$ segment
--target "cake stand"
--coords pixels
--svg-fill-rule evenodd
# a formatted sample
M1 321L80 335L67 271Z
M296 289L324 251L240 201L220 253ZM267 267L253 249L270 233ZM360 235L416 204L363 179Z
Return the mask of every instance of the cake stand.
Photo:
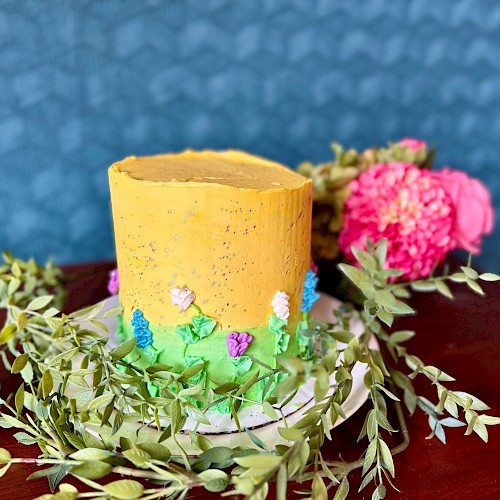
M211 425L201 424L188 417L181 433L176 434L176 442L172 437L162 442L175 454L180 454L179 444L188 455L195 456L202 452L191 441L188 432L195 431L208 437L214 446L234 447L238 446L257 447L246 432L238 430L230 414L223 414L209 410L205 414ZM265 443L274 445L287 443L277 430L284 425L283 419L273 420L263 412L260 406L242 407L238 413L241 428L248 429ZM100 434L109 438L118 443L121 436L132 438L136 442L157 442L162 432L154 426L145 426L139 422L125 420L119 431L112 435L109 427L102 428L91 420L85 424L88 431L95 435ZM314 405L314 379L309 379L299 390L297 394L283 409L287 425L292 426L302 418L307 410ZM353 383L351 393L341 406L347 419L354 414L368 398L369 391L364 383L365 365L357 362L352 371ZM327 294L321 293L311 312L311 316L325 322L334 323L333 311L341 306L341 302ZM104 320L110 334L110 339L107 345L111 348L118 346L119 340L116 334L118 322L116 317L111 317ZM360 320L352 319L350 325L351 332L359 336L363 333L363 325ZM118 297L114 296L105 300L103 311L118 306ZM369 342L370 349L379 349L377 341L373 335ZM346 419L339 417L333 426L327 413L327 417L330 427L336 427ZM330 379L331 387L327 395L331 394L336 383L334 374ZM89 327L83 319L80 326ZM164 425L169 425L167 419ZM114 421L112 415L110 422ZM339 343L340 348L344 345Z

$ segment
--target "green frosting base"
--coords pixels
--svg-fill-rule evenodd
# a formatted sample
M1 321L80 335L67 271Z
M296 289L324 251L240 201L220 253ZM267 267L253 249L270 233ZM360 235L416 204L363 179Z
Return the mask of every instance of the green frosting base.
M188 366L198 363L197 357L206 362L205 370L210 386L214 387L232 381L243 384L257 372L264 374L268 371L264 366L254 362L246 373L239 375L235 374L235 365L230 361L241 359L229 357L226 339L231 330L221 330L218 325L211 334L194 344L185 344L182 339L176 332L176 327L149 324L148 328L153 334L153 346L143 349L137 348L126 358L130 361L134 360L135 365L145 368L157 362L171 366L175 372L181 372ZM272 368L276 368L276 335L269 330L269 325L241 329L238 333L247 332L254 338L243 356L249 355ZM298 356L298 349L295 341L294 326L289 325L286 332L290 334L288 349L282 355L289 356ZM123 318L120 335L123 342L133 337L133 327L128 319ZM257 384L244 395L249 399L258 401L262 388ZM222 408L218 411L226 412Z

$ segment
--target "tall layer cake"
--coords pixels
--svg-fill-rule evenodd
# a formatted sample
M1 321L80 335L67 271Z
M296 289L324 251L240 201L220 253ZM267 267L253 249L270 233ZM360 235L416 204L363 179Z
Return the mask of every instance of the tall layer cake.
M135 335L138 345L129 359L143 366L155 363L165 364L177 371L204 362L204 375L215 384L236 380L243 381L265 366L276 367L276 354L296 355L297 351L294 333L301 316L300 309L305 277L310 265L310 249L312 185L310 181L279 164L238 151L186 151L182 153L138 158L130 157L112 165L109 174L123 317L122 335L125 340Z

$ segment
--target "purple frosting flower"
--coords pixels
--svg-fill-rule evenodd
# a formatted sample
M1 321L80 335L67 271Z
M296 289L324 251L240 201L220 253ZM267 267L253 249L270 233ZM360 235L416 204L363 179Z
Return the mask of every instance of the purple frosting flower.
M109 274L108 290L111 295L115 295L118 293L119 289L119 280L118 269L113 269Z
M246 332L239 333L237 332L230 332L227 337L227 341L228 351L229 355L234 358L242 356L247 349L249 345L252 341L253 337Z

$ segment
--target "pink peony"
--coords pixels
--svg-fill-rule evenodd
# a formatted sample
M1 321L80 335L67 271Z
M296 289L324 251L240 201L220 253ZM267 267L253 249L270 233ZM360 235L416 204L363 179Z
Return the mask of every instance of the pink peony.
M455 214L452 200L436 177L427 170L422 170L412 164L398 163L376 164L350 183L351 194L345 203L344 223L339 240L340 248L348 259L355 260L350 246L366 248L366 238L376 241L383 237L389 239L386 266L404 271L403 279L415 279L429 275L435 265L441 261L449 250L454 246L453 237Z
M427 148L427 144L426 142L411 138L404 138L399 141L399 146L408 148L415 152L421 149Z
M482 235L492 233L494 214L489 191L479 180L471 178L464 172L444 168L441 172L433 172L434 177L440 182L454 203L456 215L454 238L456 246L472 253L478 253Z

